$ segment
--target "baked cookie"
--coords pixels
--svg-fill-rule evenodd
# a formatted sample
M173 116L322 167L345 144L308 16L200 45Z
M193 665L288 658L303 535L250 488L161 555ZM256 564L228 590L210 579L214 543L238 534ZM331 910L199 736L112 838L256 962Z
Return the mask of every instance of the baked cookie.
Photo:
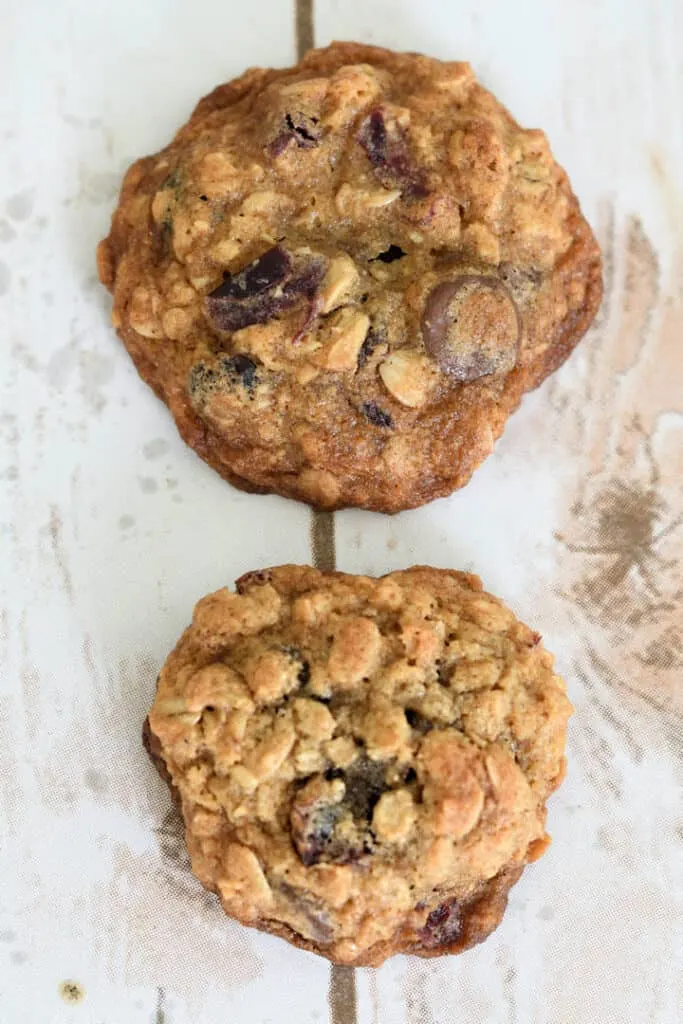
M468 65L348 43L309 52L294 69L250 71L204 98L167 148L134 164L127 174L109 236L98 247L99 277L114 293L113 322L143 377L170 407L184 440L227 479L248 491L272 491L329 509L350 505L390 512L420 505L462 486L487 455L522 396L562 363L585 332L601 301L599 249L562 169L554 162L543 132L522 130L492 95L479 85Z
M205 887L217 893L228 915L345 965L376 965L398 952L429 956L458 952L484 939L501 921L510 887L547 846L545 800L563 779L565 728L572 707L538 635L525 626L497 599L483 592L477 576L419 566L376 579L289 565L248 574L237 581L237 594L222 589L197 603L192 622L162 669L146 728L146 744L174 792L182 810L193 870Z

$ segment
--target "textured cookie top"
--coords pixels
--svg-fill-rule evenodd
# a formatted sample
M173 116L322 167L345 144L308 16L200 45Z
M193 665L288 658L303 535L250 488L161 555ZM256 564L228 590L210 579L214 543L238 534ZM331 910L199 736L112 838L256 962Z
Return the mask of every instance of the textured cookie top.
M355 504L391 511L423 502L462 484L489 451L520 396L559 364L584 332L599 303L601 286L598 248L542 132L522 130L490 93L478 85L469 66L351 44L334 44L284 71L252 70L202 100L189 122L161 154L137 162L128 173L109 237L99 250L100 275L115 294L114 321L144 376L169 403L187 440L225 476L242 486L275 490L327 507Z
M149 721L156 745L181 800L194 872L207 887L218 892L227 912L247 923L284 930L340 962L367 962L378 948L399 949L401 934L424 944L444 942L443 928L434 932L435 913L445 900L466 902L489 880L532 859L544 843L545 799L563 777L565 724L571 709L563 685L538 637L468 574L418 567L377 579L286 566L243 576L236 594L223 589L197 603L192 623L163 668Z

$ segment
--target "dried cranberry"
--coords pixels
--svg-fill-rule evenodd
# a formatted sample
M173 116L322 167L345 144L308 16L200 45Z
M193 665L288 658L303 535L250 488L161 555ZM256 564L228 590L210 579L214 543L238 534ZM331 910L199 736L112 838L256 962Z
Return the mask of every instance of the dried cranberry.
M358 135L358 141L365 151L380 181L387 186L399 186L405 196L416 199L423 198L428 194L423 173L414 166L404 133L395 122L388 126L382 108L376 108L362 121Z
M268 145L267 151L271 157L278 157L293 142L297 147L306 149L315 147L319 144L320 133L317 127L318 119L299 112L295 114L286 113L283 128Z
M424 926L418 934L422 945L428 948L433 948L450 946L460 938L462 933L462 919L458 901L454 899L438 905L428 916Z
M238 274L226 276L222 284L205 298L208 315L219 330L235 331L253 324L266 322L279 313L293 306L303 297L312 299L324 275L326 262L321 256L292 257L283 247L278 245L270 249Z

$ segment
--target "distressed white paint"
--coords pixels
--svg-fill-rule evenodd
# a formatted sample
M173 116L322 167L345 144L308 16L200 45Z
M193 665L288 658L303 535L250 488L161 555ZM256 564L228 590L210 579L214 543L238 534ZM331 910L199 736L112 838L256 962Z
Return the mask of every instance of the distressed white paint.
M199 595L258 565L310 559L307 510L278 499L242 495L221 482L178 439L165 410L142 384L108 326L108 299L94 279L93 250L107 223L121 172L134 157L163 143L202 93L250 63L283 64L294 58L293 20L289 3L263 0L252 9L231 1L11 3L3 0L0 45L0 478L0 585L7 626L0 636L0 1021L4 1024L105 1024L326 1021L328 971L324 962L226 922L185 873L161 856L155 832L169 801L140 749L138 731L160 663ZM547 387L526 401L491 459L463 492L428 508L389 519L355 512L336 517L339 568L378 572L419 561L477 569L490 587L542 630L566 673L577 711L570 737L570 776L549 810L554 846L514 890L507 919L488 943L458 959L417 963L399 958L379 972L358 972L359 1024L437 1022L532 1024L678 1023L683 1019L681 849L681 760L669 738L681 720L624 695L599 677L582 678L585 631L571 629L556 587L556 541L573 458L546 427L552 395L569 394L588 363L579 353L552 393ZM571 3L316 0L316 39L354 38L469 60L524 124L543 125L593 220L606 200L613 203L618 227L637 213L655 244L665 280L681 238L683 8L677 0ZM76 979L87 991L82 1004L67 1007L56 991L64 979ZM633 735L642 755L596 709L596 699ZM607 768L595 762L602 748L609 750ZM618 795L603 784L607 775L618 781ZM661 430L679 429L675 415Z

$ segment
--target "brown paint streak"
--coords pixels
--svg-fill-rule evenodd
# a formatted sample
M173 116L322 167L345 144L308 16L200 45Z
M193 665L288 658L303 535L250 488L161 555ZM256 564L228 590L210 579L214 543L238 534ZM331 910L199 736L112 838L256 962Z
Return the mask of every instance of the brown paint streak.
M571 399L561 420L559 442L573 453L576 469L572 490L566 495L564 520L558 534L559 581L556 590L564 598L585 649L592 648L591 669L610 666L605 681L625 686L653 706L677 717L683 714L683 464L683 396L680 385L680 340L683 335L683 247L674 256L671 279L663 285L659 257L639 218L629 218L611 255L612 216L606 218L608 268L605 318L587 342L583 375L571 363L553 395L553 406L561 406L561 390Z
M54 559L62 577L63 587L70 601L73 601L73 583L66 559L63 543L63 524L58 510L56 506L52 505L50 511L49 532Z

